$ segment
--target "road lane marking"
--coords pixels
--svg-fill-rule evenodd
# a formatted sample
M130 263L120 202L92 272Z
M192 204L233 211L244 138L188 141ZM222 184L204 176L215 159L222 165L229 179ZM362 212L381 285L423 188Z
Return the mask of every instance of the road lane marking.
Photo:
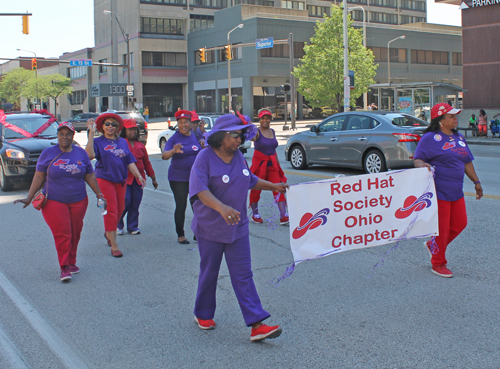
M3 355L7 361L13 369L28 369L24 362L21 354L12 342L4 332L0 328L0 349Z
M157 190L150 188L146 187L143 189L157 193L165 194L167 195L172 196L174 195L170 192L163 191L159 190Z
M68 345L45 320L35 309L22 295L10 281L6 277L0 270L0 285L38 334L43 338L55 355L59 357L63 363L67 368L84 369L88 369L88 367L75 353Z

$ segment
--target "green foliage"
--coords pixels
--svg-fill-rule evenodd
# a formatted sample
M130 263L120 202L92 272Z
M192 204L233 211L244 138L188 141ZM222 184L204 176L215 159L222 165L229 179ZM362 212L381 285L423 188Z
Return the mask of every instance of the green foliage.
M315 35L308 44L304 46L305 55L301 60L301 64L294 68L294 75L298 80L298 90L309 102L314 107L321 107L328 106L339 110L343 103L344 86L343 73L343 11L339 6L331 5L331 16L324 16L323 22L317 21L315 29ZM372 51L363 47L363 36L362 31L352 27L352 20L348 14L348 43L349 47L348 60L349 70L355 71L355 87L351 92L351 106L355 106L355 100L368 90L369 85L375 83L374 78L378 64L374 64L374 57Z
M31 80L35 78L35 72L33 71L22 68L16 68L2 76L2 78L0 81L0 98L7 102L11 103L15 105L19 106L20 97L24 96L29 98L29 94L25 94L25 90L29 88L27 87Z

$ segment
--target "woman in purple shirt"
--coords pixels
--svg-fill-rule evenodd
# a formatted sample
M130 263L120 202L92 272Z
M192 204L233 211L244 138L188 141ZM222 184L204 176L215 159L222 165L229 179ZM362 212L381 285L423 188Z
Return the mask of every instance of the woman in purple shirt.
M422 167L435 168L435 176L434 180L437 194L438 208L439 236L433 238L429 241L424 242L424 246L430 252L432 267L432 273L447 278L453 277L453 273L447 268L447 261L445 255L447 247L465 228L467 224L467 217L463 191L464 173L475 183L476 199L480 199L483 195L481 183L476 173L472 162L474 158L468 147L464 138L456 129L458 123L456 115L462 112L445 103L441 103L434 106L431 111L431 122L424 135L419 142L414 157L414 165L418 168Z
M198 240L199 250L201 261L198 288L194 312L196 322L201 329L215 329L215 323L213 319L216 307L216 290L221 260L224 255L229 271L232 284L247 326L252 326L251 340L256 341L278 337L281 333L280 326L268 326L261 323L271 315L263 309L253 279L249 239L249 221L246 214L248 189L267 190L284 193L288 187L285 183L274 184L258 178L250 172L245 159L239 149L244 139L250 139L256 134L256 126L250 123L250 118L228 114L218 118L213 128L207 135L209 147L203 150L197 157L191 171L189 190L189 196L194 208L194 218L192 224L192 229Z
M98 183L87 153L81 148L72 144L75 132L73 125L68 122L64 122L59 125L57 132L58 145L43 150L38 160L34 177L27 198L14 201L23 203L25 208L30 204L38 190L43 186L43 192L48 200L42 209L42 214L53 235L58 256L61 273L60 281L69 282L72 278L72 274L79 273L79 268L76 264L77 249L83 225L83 219L87 210L88 200L85 183L89 185L98 198L105 200L99 189Z
M185 218L189 189L189 180L190 172L196 157L202 148L197 138L190 128L192 113L186 110L180 110L175 113L178 130L166 143L162 156L162 160L167 160L172 159L168 172L168 179L173 193L176 206L174 214L174 219L179 243L184 244L191 243L186 239L184 229Z

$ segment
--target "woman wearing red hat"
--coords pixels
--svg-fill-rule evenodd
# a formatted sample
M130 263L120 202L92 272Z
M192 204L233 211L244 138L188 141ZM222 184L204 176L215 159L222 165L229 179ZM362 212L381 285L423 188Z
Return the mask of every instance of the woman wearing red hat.
M204 141L203 134L205 133L204 126L204 122L201 121L195 110L194 109L191 113L191 119L190 128L191 130L195 135L197 139L200 143L203 147L204 145Z
M123 257L122 253L118 248L116 238L118 221L123 213L125 206L126 182L129 170L137 180L143 188L147 182L141 175L135 164L136 160L129 149L127 141L117 135L123 127L124 123L121 117L113 113L105 113L98 116L95 122L95 127L93 119L89 119L87 123L89 137L87 145L85 149L91 160L96 158L95 170L98 183L103 194L107 201L107 214L104 215L105 237L111 249L112 256L117 257ZM93 138L96 129L104 135L97 138Z
M77 274L80 270L76 264L77 250L83 225L83 221L88 205L88 198L85 183L89 184L99 199L104 199L100 191L92 165L87 154L81 147L72 144L75 132L73 125L69 122L62 122L57 130L58 145L43 150L38 160L35 174L27 198L14 201L23 203L25 208L31 203L37 191L42 187L47 200L41 211L43 216L53 235L61 272L60 280L64 282L71 282L72 274Z
M142 233L138 227L139 221L139 209L143 195L143 189L141 185L129 170L127 180L127 186L125 200L125 209L119 220L117 232L118 235L123 235L124 231L124 219L126 213L127 215L127 229L132 235L136 235ZM135 119L126 119L124 122L124 128L120 133L120 137L125 138L128 144L129 149L137 160L135 164L141 175L144 179L148 175L152 180L154 188L157 189L158 185L146 148L139 140L139 129Z
M162 156L162 160L167 160L172 159L168 172L168 179L173 193L176 206L174 214L174 219L179 243L184 244L189 244L189 241L186 239L184 229L185 215L187 204L189 189L189 180L191 169L197 155L202 148L195 135L190 129L190 124L192 116L192 112L185 110L180 110L175 113L177 121L177 131L166 143Z
M431 122L424 135L419 142L414 157L414 164L416 168L425 167L434 167L435 171L434 179L438 202L439 235L423 243L431 255L432 273L447 278L453 277L453 273L447 268L447 260L445 256L447 247L465 228L467 224L467 217L463 190L464 172L475 185L476 196L478 200L483 196L483 192L480 181L476 173L472 162L474 158L464 138L456 129L458 122L456 115L460 113L461 109L456 109L445 103L441 103L434 106L431 111Z
M286 183L286 178L280 165L276 151L278 144L274 131L270 126L272 115L270 111L266 109L261 109L258 114L260 125L257 134L253 139L255 148L250 171L260 178L268 181L272 183ZM251 190L250 195L250 205L252 209L252 221L256 223L263 223L261 216L258 212L258 204L260 197L261 190ZM280 224L284 225L289 222L289 217L286 211L286 200L284 195L273 191L274 199L279 195L278 204L280 215Z

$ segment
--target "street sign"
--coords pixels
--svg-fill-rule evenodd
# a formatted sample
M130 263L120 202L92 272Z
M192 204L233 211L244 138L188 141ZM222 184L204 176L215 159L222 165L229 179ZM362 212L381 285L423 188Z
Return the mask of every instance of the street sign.
M70 66L92 66L92 60L90 59L78 59L74 60L70 60Z
M91 85L91 97L96 97L117 96L127 96L126 88L127 84L117 83L102 83L96 84Z
M127 84L126 89L128 92L133 92L134 90L134 85L128 85Z
M129 96L133 96L134 94L134 92L132 91L127 91L127 95Z
M256 39L255 45L256 43L256 49L272 48L274 44L274 38L272 37L267 37L269 38Z

